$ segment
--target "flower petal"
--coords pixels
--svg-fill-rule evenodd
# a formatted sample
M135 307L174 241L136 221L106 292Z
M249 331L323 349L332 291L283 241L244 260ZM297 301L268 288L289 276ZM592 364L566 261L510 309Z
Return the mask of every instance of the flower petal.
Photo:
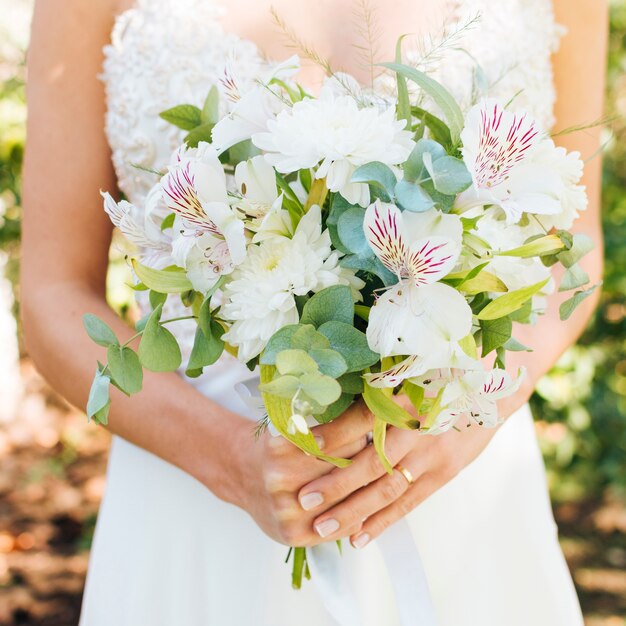
M384 388L395 387L406 379L421 375L427 370L426 358L417 355L412 355L383 372L365 374L364 377L368 384L373 387Z
M406 260L408 250L403 237L404 228L402 214L396 206L378 201L370 205L366 211L363 224L364 233L371 248L386 268L400 278L407 276Z

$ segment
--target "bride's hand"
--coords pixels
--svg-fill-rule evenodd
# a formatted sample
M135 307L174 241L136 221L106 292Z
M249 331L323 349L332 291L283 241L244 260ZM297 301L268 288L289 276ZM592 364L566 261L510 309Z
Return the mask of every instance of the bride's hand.
M316 494L297 498L303 486L332 472L334 466L306 454L282 437L275 437L266 432L255 441L250 427L236 437L233 482L235 486L232 497L226 498L248 512L264 532L275 540L290 546L309 546L324 541L313 529L313 519L333 503L318 503ZM368 434L372 428L372 416L361 401L356 403L337 420L314 428L313 432L320 446L327 454L348 458L354 457L366 448ZM354 534L360 529L360 522L355 522L352 526L343 528Z
M348 537L356 548L361 548L395 522L406 515L433 493L448 482L481 453L497 430L474 425L432 436L391 427L387 431L385 450L394 470L391 475L385 471L373 446L369 446L354 456L352 465L342 469L336 468L306 485L300 490L298 497L302 508L316 513L312 528L326 541ZM527 388L499 403L500 415L507 416L526 402L531 390ZM309 503L318 503L311 510Z

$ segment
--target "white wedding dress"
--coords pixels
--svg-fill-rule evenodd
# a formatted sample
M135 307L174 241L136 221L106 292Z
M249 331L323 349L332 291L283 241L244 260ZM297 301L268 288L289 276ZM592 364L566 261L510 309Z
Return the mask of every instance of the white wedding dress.
M100 511L91 555L80 625L87 626L330 626L336 623L324 609L314 585L306 581L301 592L290 588L290 566L283 564L287 549L266 537L245 512L221 501L187 474L120 438L114 437L109 461L106 493ZM544 470L528 407L522 408L504 424L481 456L406 518L422 557L440 626L581 626L582 617L570 575L560 550L546 486ZM256 46L222 30L216 0L141 0L118 18L106 56L103 75L108 95L107 130L121 189L131 201L140 205L155 176L132 165L160 171L182 134L158 118L158 112L181 102L201 103L211 83L215 83L228 62L241 74L258 72L260 60ZM440 56L435 73L466 105L471 100L473 67L479 62L482 78L492 84L489 93L507 100L518 94L512 106L529 108L547 127L551 124L554 94L550 56L558 42L559 30L554 22L550 0L462 0L454 5L454 19L481 12L481 20L454 45ZM399 621L392 590L376 541L360 552L346 545L344 555L363 610L365 626L395 626ZM250 376L250 371L227 355L194 383L200 391L233 410L250 414L232 386ZM177 333L187 342L188 329L181 323Z

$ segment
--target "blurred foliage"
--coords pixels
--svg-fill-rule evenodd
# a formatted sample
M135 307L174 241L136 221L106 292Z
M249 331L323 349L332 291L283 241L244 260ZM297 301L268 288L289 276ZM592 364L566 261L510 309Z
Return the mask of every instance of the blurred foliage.
M604 222L606 242L606 274L601 305L590 327L579 344L565 355L551 373L541 383L532 401L537 416L541 445L546 459L553 496L558 500L570 500L599 495L607 489L626 496L626 338L626 188L626 2L612 3L609 73L608 114L617 118L607 131L604 176ZM16 263L20 230L20 180L25 130L24 62L22 57L4 62L0 55L0 248L7 250L14 261L9 270L13 275ZM125 299L126 291L113 295L112 301Z
M553 497L559 500L571 500L600 494L607 488L626 497L626 140L626 3L619 1L611 4L611 28L608 75L607 115L614 119L606 133L606 150L604 156L603 197L603 220L605 240L605 274L601 304L592 323L578 345L570 350L539 386L533 401L534 414L540 417L539 430L542 447L547 464Z

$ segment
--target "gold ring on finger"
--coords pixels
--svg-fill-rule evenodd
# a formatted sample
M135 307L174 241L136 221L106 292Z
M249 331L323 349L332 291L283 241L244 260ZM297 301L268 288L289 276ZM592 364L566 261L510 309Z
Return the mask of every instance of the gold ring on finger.
M399 471L404 477L407 481L409 485L412 485L415 481L414 477L413 476L409 470L400 464L398 464L393 468Z

